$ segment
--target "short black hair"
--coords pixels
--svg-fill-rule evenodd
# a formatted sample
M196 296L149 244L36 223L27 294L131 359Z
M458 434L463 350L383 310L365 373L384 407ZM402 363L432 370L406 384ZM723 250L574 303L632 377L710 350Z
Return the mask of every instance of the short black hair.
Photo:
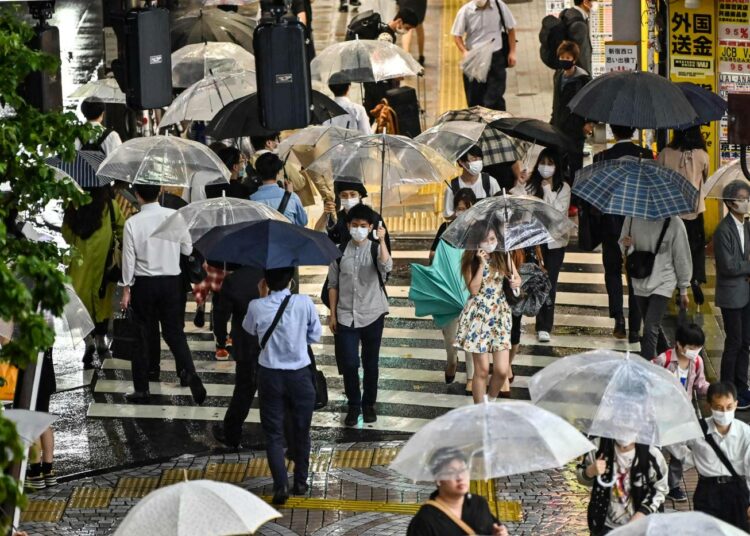
M716 382L709 385L707 392L707 402L710 404L715 397L730 396L735 400L737 400L737 390L734 384L729 382Z
M98 119L105 111L106 107L104 102L100 99L96 97L88 97L81 104L81 111L85 118L90 121Z
M416 12L409 8L403 7L399 9L399 10L393 20L401 20L403 24L408 25L415 27L419 25L419 18Z
M328 83L328 87L335 97L341 97L345 96L349 89L350 89L351 83L347 82L345 83Z
M465 205L469 206L473 206L477 201L476 195L471 188L461 188L456 193L453 200L453 207L455 211L458 207L458 204L463 201Z
M218 155L221 160L230 171L236 165L240 163L241 155L240 151L235 147L224 147L218 151Z
M634 127L621 125L610 125L610 129L611 129L616 139L620 140L631 139L634 134L636 129Z
M580 6L583 2L585 0L574 0L574 5L576 6Z
M739 198L737 196L742 189L750 194L750 186L745 180L741 180L737 179L732 181L723 188L722 195L722 199L727 203L728 203Z
M683 324L679 325L676 331L675 338L682 346L703 346L705 342L705 335L700 326L694 323L689 324Z
M143 200L147 202L151 202L155 201L158 197L161 190L161 185L145 184L135 184L134 187L135 191Z
M458 158L458 162L464 162L468 160L469 155L476 157L483 158L483 151L479 145L473 145L469 150Z
M279 291L287 288L294 275L294 267L282 267L284 268L265 269L264 276L269 290L274 291Z
M273 132L264 136L250 136L250 141L253 149L257 151L265 149L266 142L270 140L276 140L279 136L279 132Z
M254 167L260 178L263 181L275 179L279 172L283 167L283 163L277 155L269 152L261 155L256 161Z
M350 223L354 220L364 220L373 226L375 223L375 213L372 208L364 204L360 203L351 208L346 215L346 219L347 223Z
M429 460L428 464L433 477L437 477L440 473L447 465L456 460L460 461L468 465L468 460L465 454L459 449L452 447L443 447L434 451Z

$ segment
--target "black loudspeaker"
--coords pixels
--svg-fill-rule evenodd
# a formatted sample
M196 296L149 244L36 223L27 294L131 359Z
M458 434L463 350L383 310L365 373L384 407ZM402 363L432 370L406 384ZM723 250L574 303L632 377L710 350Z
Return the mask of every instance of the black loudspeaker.
M29 74L23 84L22 93L26 102L43 112L60 111L63 105L60 67L58 66L56 72L52 73L38 71ZM51 26L39 27L38 25L35 29L35 35L29 44L31 48L48 54L59 59L60 55L59 31L57 27Z
M310 124L312 99L310 69L306 53L306 40L304 26L298 21L285 18L275 22L267 20L261 23L254 32L253 45L255 51L259 114L263 128L274 131L302 128Z
M420 113L420 109L417 96L415 89L408 87L399 87L387 91L385 97L390 105L396 113L398 121L398 134L414 138L421 133Z
M119 85L125 94L127 104L131 109L144 110L168 106L172 101L171 56L169 13L166 9L155 8L143 10L131 10L126 14L123 25L114 24L118 34L119 58L113 62L112 67Z

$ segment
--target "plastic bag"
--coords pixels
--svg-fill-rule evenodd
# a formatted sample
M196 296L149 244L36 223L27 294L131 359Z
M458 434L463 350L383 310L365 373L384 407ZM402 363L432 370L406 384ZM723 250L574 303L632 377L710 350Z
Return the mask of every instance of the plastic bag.
M486 82L492 61L493 49L490 42L475 45L461 61L460 66L467 78L480 82Z

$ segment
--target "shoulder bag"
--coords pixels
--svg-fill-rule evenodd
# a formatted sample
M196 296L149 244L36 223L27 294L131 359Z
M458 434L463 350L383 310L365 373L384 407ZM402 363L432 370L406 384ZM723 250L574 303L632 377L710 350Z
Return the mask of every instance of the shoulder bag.
M498 0L494 0L499 13L501 24L502 53L505 61L507 67L507 59L510 51L509 36L505 22L502 7Z
M99 297L103 298L106 292L106 287L111 283L115 283L120 281L122 277L122 270L121 266L122 256L122 246L116 234L116 229L114 209L111 198L108 202L108 207L111 231L111 240L105 263L104 275L99 290Z
M636 279L644 279L650 276L653 270L656 256L658 253L664 238L670 222L670 218L667 218L664 223L656 245L655 252L647 251L634 251L626 256L626 269L631 278ZM631 220L628 234L632 237L632 217Z
M428 500L425 504L433 507L439 510L445 515L467 535L472 536L476 534L472 528L461 519L455 516L455 515L452 511L439 501L435 500Z

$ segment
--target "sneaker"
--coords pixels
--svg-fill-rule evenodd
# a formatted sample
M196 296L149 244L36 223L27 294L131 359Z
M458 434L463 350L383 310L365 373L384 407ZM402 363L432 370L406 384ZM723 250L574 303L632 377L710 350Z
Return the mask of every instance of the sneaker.
M225 347L227 350L227 351L231 353L233 348L233 341L231 337L227 337L225 345Z
M42 474L46 487L50 487L54 486L58 484L56 473L54 470L50 470L50 472Z
M360 408L355 406L350 406L344 421L345 426L350 427L356 426L359 420Z
M666 497L676 502L686 502L688 498L686 492L679 487L674 488L670 489Z
M42 490L46 488L45 480L41 473L38 475L32 476L27 474L25 481L25 487L31 490L37 491Z
M613 331L613 337L617 339L623 339L627 336L626 331L626 326L624 318L619 318L615 320L615 325Z
M196 328L201 328L205 326L205 308L197 308L195 314L193 322Z
M229 360L229 353L226 348L220 348L220 347L216 349L215 355L215 359L218 361L225 361Z
M538 342L542 343L546 343L550 342L551 336L550 338L550 333L546 331L540 331L538 332L537 333L537 338Z

